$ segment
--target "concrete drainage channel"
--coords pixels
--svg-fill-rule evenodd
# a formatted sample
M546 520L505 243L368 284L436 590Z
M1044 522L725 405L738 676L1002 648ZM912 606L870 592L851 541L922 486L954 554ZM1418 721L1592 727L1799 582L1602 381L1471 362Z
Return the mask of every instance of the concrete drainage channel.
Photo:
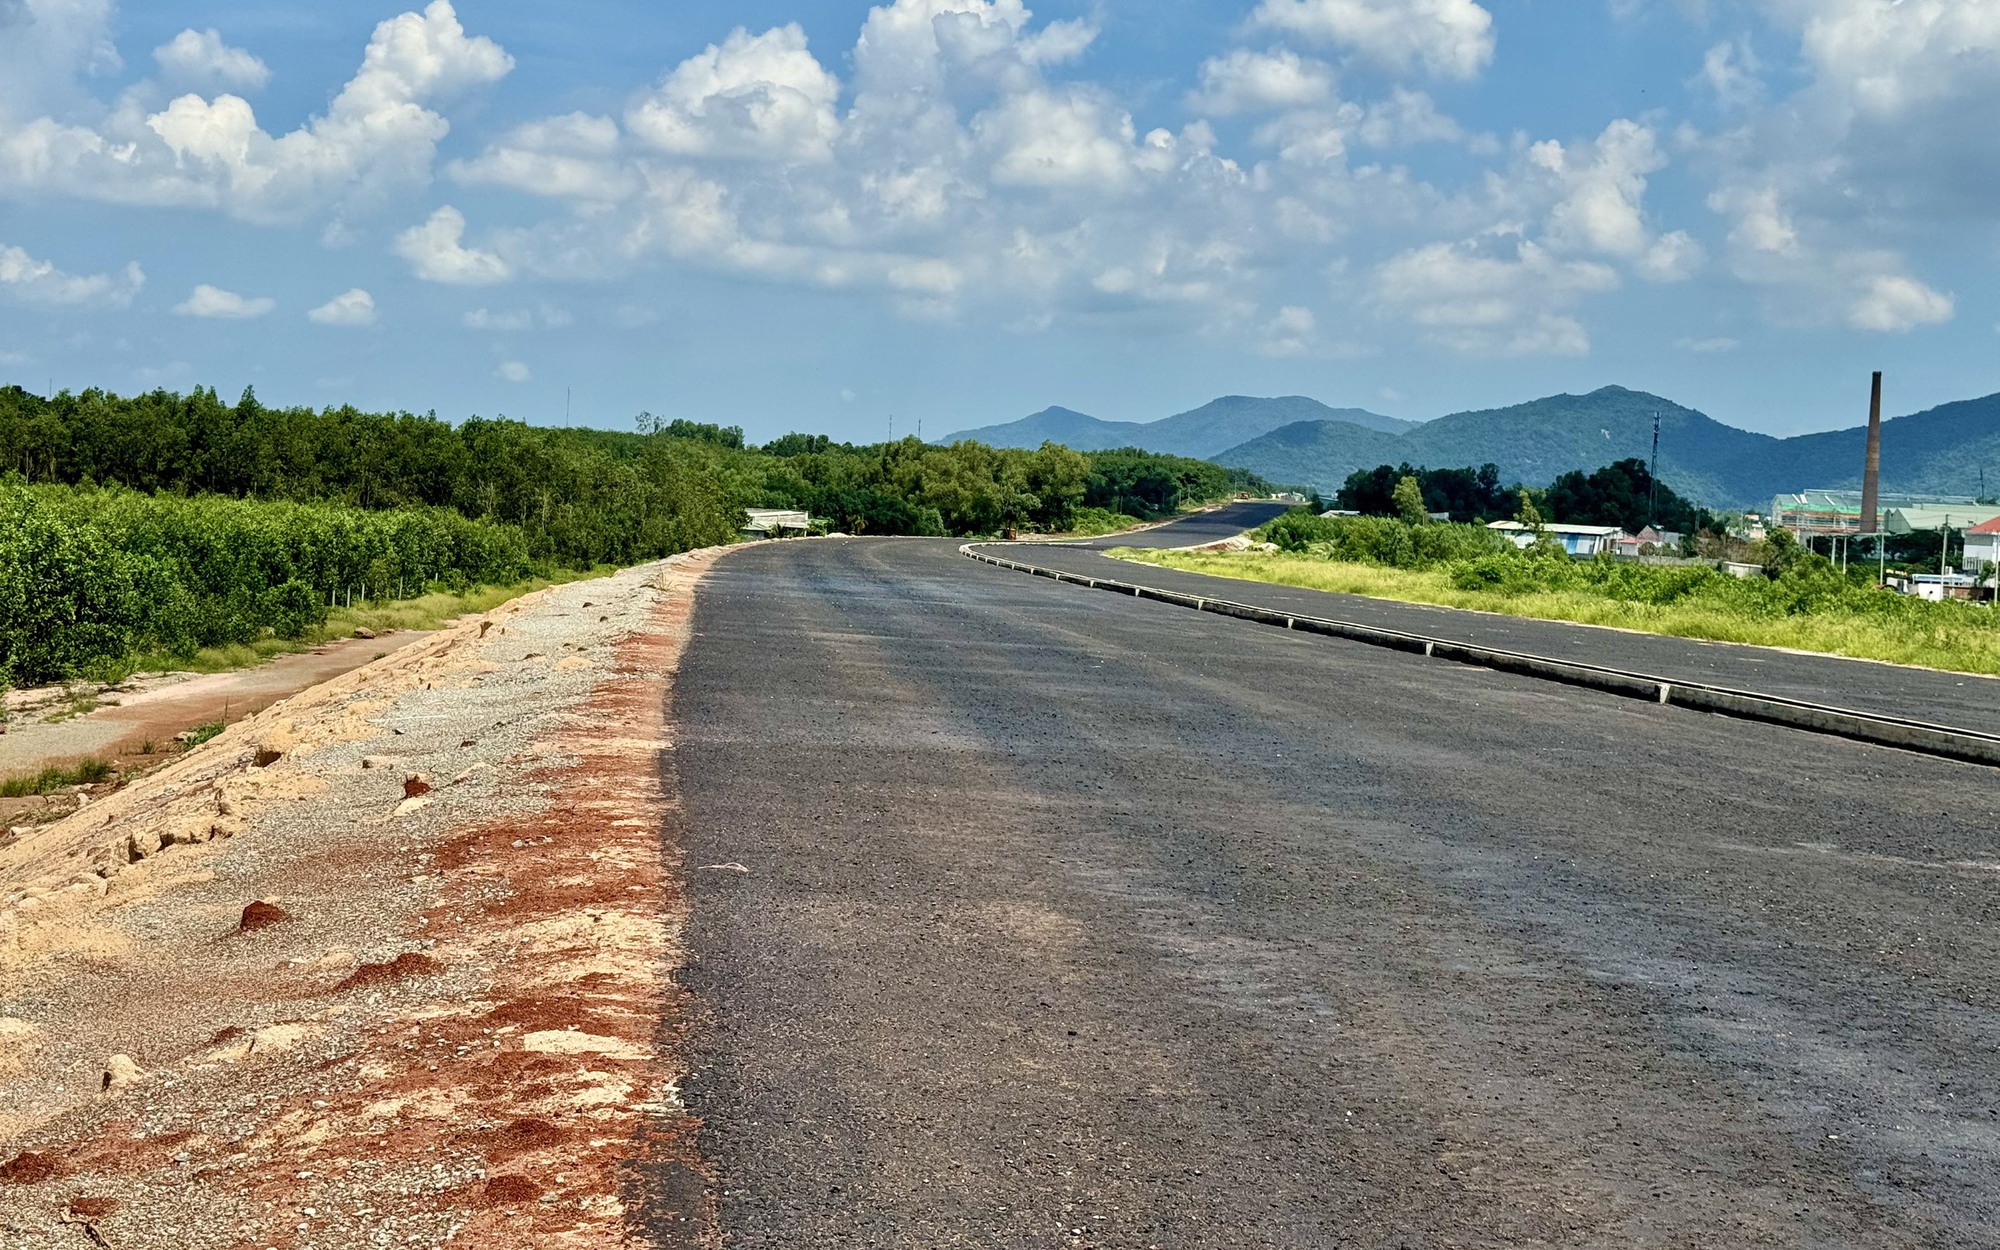
M1691 683L1523 653L1495 649L1332 619L1287 613L1222 599L1194 595L1105 578L1094 578L999 557L965 543L959 553L977 561L1070 584L1133 596L1293 631L1335 637L1379 647L1593 689L1637 700L1783 726L1970 763L2000 767L2000 735L1857 711L1730 688Z

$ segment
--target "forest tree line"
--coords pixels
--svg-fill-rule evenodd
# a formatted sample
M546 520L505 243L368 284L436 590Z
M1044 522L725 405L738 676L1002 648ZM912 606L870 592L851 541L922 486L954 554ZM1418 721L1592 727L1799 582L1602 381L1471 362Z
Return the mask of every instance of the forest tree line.
M456 426L433 415L265 407L250 389L231 405L210 389L122 396L95 389L46 399L15 388L0 388L0 469L31 483L120 485L148 493L215 494L238 498L342 503L365 509L441 507L522 530L532 556L573 566L632 562L725 540L738 531L745 507L803 508L849 533L971 535L1006 529L1062 529L1085 507L1147 517L1268 485L1245 472L1200 461L1133 450L1079 453L1050 443L1035 451L903 441L860 446L794 433L757 448L746 444L740 428L641 415L634 432L539 427L503 418L471 418Z
M1370 516L1398 516L1395 489L1404 477L1416 480L1427 512L1447 514L1452 522L1467 523L1514 519L1526 498L1547 521L1581 525L1616 525L1634 534L1650 523L1660 530L1688 534L1725 528L1721 519L1656 481L1644 459L1623 459L1587 473L1577 469L1560 475L1546 489L1502 483L1497 465L1438 469L1385 465L1351 474L1337 494L1339 508Z
M171 655L261 636L296 638L321 621L335 596L515 581L536 573L630 564L735 539L752 506L809 510L830 529L868 535L962 535L1059 530L1114 514L1145 519L1268 484L1210 463L1132 450L1080 453L1050 443L1034 451L902 441L860 447L800 433L751 447L738 427L640 416L632 432L555 427L476 417L455 425L433 415L265 407L249 389L232 405L209 389L122 396L94 389L46 398L0 387L0 684L66 678L139 651Z

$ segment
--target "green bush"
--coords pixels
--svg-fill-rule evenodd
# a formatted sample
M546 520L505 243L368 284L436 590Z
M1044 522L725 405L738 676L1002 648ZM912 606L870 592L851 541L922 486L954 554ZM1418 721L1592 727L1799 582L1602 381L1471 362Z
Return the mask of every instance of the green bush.
M1324 559L1417 569L1492 555L1513 550L1505 538L1483 526L1468 524L1412 524L1390 517L1321 517L1304 508L1282 515L1259 530L1259 540L1271 542L1283 551L1314 555Z

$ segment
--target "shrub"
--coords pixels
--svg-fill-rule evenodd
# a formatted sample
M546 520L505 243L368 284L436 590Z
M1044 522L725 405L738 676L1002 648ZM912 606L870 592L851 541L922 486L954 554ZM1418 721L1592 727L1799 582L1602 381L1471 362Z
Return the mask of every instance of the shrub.
M1303 508L1283 515L1259 530L1259 539L1273 543L1282 550L1332 560L1417 569L1500 553L1512 549L1504 538L1482 526L1467 524L1410 524L1397 519L1374 517L1320 517Z
M371 512L344 506L144 495L130 490L0 484L0 670L29 685L99 670L144 649L185 657L201 647L252 643L267 633L296 640L324 620L327 599L348 587L418 585L431 580L512 583L532 572L525 541L519 531L435 508Z

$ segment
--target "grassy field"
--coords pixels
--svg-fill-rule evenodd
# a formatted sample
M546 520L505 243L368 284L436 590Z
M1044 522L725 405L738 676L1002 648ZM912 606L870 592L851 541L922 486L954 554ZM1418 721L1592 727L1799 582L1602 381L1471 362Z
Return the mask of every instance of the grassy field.
M1512 591L1459 589L1448 568L1403 569L1278 553L1185 553L1124 550L1121 558L1196 572L1289 586L1539 619L1575 622L1686 638L1790 648L2000 677L2000 611L1964 604L1900 603L1896 615L1803 612L1783 615L1747 613L1735 604L1705 602L1698 598L1663 604L1614 598L1573 590Z

